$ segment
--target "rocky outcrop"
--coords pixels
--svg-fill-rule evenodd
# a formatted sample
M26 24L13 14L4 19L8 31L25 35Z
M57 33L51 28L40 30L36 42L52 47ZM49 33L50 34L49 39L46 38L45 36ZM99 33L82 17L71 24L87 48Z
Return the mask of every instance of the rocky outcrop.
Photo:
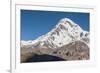
M89 48L84 42L80 41L77 41L73 42L67 45L65 45L57 49L53 49L46 47L36 48L32 49L34 48L26 48L22 49L21 54L21 62L25 62L29 59L35 56L36 55L44 55L44 54L58 57L63 59L67 61L72 60L88 60L90 56L89 55Z

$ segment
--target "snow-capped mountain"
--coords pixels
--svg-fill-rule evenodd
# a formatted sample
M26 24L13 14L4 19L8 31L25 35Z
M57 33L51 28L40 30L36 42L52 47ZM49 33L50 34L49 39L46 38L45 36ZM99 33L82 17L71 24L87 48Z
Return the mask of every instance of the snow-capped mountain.
M64 19L61 19L58 23L51 31L46 34L41 36L35 40L29 41L21 41L21 47L26 46L31 46L32 48L39 47L46 47L54 49L61 47L75 41L81 40L79 41L85 42L88 46L89 42L89 32L83 30L79 25L75 23L71 20L67 18L62 18Z

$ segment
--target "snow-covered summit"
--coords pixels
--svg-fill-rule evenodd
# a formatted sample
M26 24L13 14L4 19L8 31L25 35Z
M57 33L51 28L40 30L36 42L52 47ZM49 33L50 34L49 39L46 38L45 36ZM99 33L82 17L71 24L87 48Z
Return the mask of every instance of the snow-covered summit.
M58 23L51 31L46 34L41 36L35 40L33 41L21 41L21 46L30 45L32 45L32 47L36 46L40 47L45 46L51 48L55 48L62 47L62 46L70 43L74 41L81 40L87 43L86 41L89 39L89 32L85 31L77 24L71 20L67 18L62 18L64 19L61 19Z

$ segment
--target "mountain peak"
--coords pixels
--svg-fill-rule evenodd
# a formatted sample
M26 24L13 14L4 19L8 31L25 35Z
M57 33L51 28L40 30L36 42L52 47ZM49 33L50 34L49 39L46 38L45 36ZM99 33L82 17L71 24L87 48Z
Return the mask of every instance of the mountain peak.
M68 18L63 18L59 21L62 23L63 22L68 22L66 21L70 22L74 22L70 19Z
M56 28L53 29L60 29L58 28L63 29L64 29L68 31L70 31L74 26L75 28L80 26L71 20L72 19L66 18L61 18L63 19L59 20L58 25L57 23Z
M70 19L68 18L62 18L59 22L58 26L60 24L70 24L70 26L76 25L77 24Z
M31 45L36 46L40 46L40 47L45 45L46 47L53 48L58 48L70 43L74 41L80 40L85 37L82 37L86 34L82 28L77 24L68 18L62 18L58 23L55 28L54 28L49 32L46 34L42 36L41 36L31 43ZM85 39L85 42L88 38L87 36ZM29 42L28 46L30 44ZM88 35L88 32L87 33Z

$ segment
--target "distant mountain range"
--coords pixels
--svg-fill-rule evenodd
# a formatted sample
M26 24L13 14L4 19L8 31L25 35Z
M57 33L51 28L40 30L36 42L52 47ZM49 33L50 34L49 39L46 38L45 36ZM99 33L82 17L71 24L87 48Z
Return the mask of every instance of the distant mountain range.
M90 41L89 37L90 33L89 32L84 30L77 24L71 20L67 18L62 18L64 19L61 19L58 23L51 31L46 34L43 35L39 37L35 40L27 41L23 41L22 39L21 44L21 46L22 52L26 50L27 50L31 52L38 53L38 55L40 51L42 55L43 54L47 54L57 56L62 58L66 60L72 60L85 59L89 59L89 39ZM79 56L83 55L82 56L82 57ZM65 56L68 55L67 57ZM70 57L69 55L70 53Z

